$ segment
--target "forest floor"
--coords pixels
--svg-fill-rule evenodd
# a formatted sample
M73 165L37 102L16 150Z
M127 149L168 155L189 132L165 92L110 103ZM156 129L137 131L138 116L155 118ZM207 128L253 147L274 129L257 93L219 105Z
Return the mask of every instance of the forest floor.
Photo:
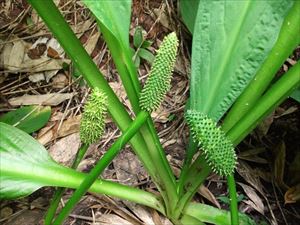
M39 104L45 100L36 96L52 93L54 99L51 103L51 116L49 122L40 130L32 134L36 139L46 147L52 157L61 164L70 165L80 145L79 132L79 123L84 103L90 91L80 75L72 67L70 62L45 25L25 0L0 0L0 116L16 109L23 105ZM260 124L236 149L239 159L236 176L239 199L239 210L249 215L259 224L280 224L296 225L300 224L300 202L294 202L293 198L300 195L300 103L289 98ZM130 27L131 41L137 27L143 28L146 39L153 42L149 50L154 54L164 36L175 30L180 40L180 46L172 82L172 87L159 110L152 114L162 144L175 175L179 175L188 141L188 130L183 118L185 104L189 94L189 84L191 36L180 20L177 4L172 1L133 0L131 28ZM105 196L87 194L76 207L66 222L65 225L104 224L170 224L170 222L154 211L134 204ZM94 20L87 9L77 0L55 0L64 16L88 52L125 105L130 106L109 52ZM0 211L0 223L6 225L25 224L23 225L43 224L43 218L54 190L50 188L43 188L28 197L12 201L2 201ZM104 172L103 178L155 191L155 186L128 145ZM212 174L198 192L194 200L207 203L220 208L228 209L228 193L226 180ZM106 122L105 134L99 142L90 146L84 159L79 167L80 171L88 172L113 142L120 136L120 132L109 117ZM280 76L300 58L300 47L298 47L281 68L276 76ZM149 71L150 65L146 60L141 59L139 69L140 81L144 81ZM73 190L68 190L61 201L62 205L70 196ZM40 58L48 58L41 63Z

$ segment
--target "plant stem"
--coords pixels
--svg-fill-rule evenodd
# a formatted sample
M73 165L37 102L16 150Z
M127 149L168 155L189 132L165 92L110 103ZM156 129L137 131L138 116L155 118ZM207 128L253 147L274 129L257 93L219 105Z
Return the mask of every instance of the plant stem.
M165 206L175 206L177 202L176 184L174 175L165 156L164 151L162 147L151 119L149 118L146 124L142 127L140 131L145 141L148 148L149 154L152 160L155 164L159 173L156 174L156 180L158 184L158 188L166 202L170 202ZM100 28L103 34L105 40L110 50L111 54L113 58L122 80L124 86L132 105L134 112L136 113L140 112L139 101L140 86L138 82L136 69L130 56L130 53L128 48L121 45L115 37L110 33L108 29L99 22ZM167 212L173 211L168 209L167 209Z
M130 124L132 120L122 104L111 88L106 80L93 61L82 46L78 39L64 19L52 0L28 0L38 13L55 36L81 73L85 79L92 88L96 87L100 89L107 95L109 104L108 105L108 110L112 118L123 132ZM146 144L142 136L138 132L131 140L130 142L135 152L152 178L155 183L159 185L156 179L157 173L156 167L148 153Z
M128 51L125 51L125 47L120 44L120 43L110 31L99 21L98 20L98 24L108 47L112 56L114 62L122 80L122 83L126 91L129 100L133 109L133 110L136 114L140 111L139 102L139 96L138 98L141 88L138 79L137 73L132 74L133 70L129 71L125 59L126 59L131 56L125 53L128 53Z
M218 209L214 207L205 204L195 203L189 203L186 207L183 212L183 217L185 217L185 215L191 216L203 222L204 222L217 225L232 225L230 215L231 214L227 211ZM256 223L247 216L244 214L239 213L240 221L239 225L255 225Z
M181 196L183 192L183 188L187 177L188 175L188 171L190 167L192 160L192 159L198 148L197 143L194 142L192 137L190 135L189 139L189 143L184 161L183 168L182 166L181 172L177 185L177 192L179 196Z
M281 77L276 83L272 85L262 97L256 103L243 118L243 120L241 120L230 130L229 130L227 134L229 139L231 139L234 145L236 145L242 141L262 120L266 116L270 113L300 84L300 61L299 61L283 75Z
M256 104L243 118L243 120L241 120L227 133L227 137L232 141L234 146L240 143L246 135L250 133L252 129L254 129L261 120L279 105L300 83L300 61L296 64L274 84L260 99ZM233 182L234 181L233 177L228 177L229 188L232 207L236 207L235 201L236 195L235 186ZM199 160L200 156L195 160L188 173L188 174L196 177L200 174L196 170L196 165ZM232 213L236 214L237 210L233 209ZM236 218L233 214L233 219Z
M226 132L232 128L256 103L268 86L285 60L290 55L300 42L300 1L295 1L294 5L289 12L284 21L282 26L277 40L269 55L253 79L242 93L238 98L232 107L227 114L222 125L222 129Z
M64 192L65 190L65 188L58 188L55 192L52 199L49 207L46 214L45 219L45 225L51 225L53 219L57 210L57 208ZM75 159L73 163L71 168L76 169L83 158L89 146L85 144L84 143L78 151Z
M227 177L227 181L229 190L230 200L230 207L231 221L231 225L239 225L238 205L237 198L236 186L235 182L234 175L232 174Z
M79 187L73 194L60 213L57 217L54 222L56 224L62 224L65 219L71 211L81 198L88 190L95 181L104 170L112 161L119 152L135 134L140 128L144 123L149 116L148 112L141 111L133 122L131 126L126 130L102 157L95 166L86 177L83 181Z
M197 191L200 185L205 181L206 177L210 174L211 170L211 168L209 167L203 154L201 154L192 165L189 171L190 172L188 177L184 184L183 189L184 193L180 198L178 204L176 205L176 209L174 214L176 219L178 219L181 215L185 207L189 202Z

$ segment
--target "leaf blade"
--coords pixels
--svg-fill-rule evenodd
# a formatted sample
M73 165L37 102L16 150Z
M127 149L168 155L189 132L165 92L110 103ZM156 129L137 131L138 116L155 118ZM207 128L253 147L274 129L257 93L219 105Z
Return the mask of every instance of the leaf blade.
M215 120L219 120L255 74L267 56L275 42L285 15L292 4L291 0L279 1L243 1L235 2L227 1L223 2L207 1L200 1L195 26L192 55L191 96L191 105L192 109L206 113ZM242 18L240 21L233 18Z
M25 106L13 111L9 112L0 117L0 122L3 122L9 124L18 128L26 132L27 133L31 133L36 131L43 127L48 121L51 115L51 107L49 106L45 107L41 106Z

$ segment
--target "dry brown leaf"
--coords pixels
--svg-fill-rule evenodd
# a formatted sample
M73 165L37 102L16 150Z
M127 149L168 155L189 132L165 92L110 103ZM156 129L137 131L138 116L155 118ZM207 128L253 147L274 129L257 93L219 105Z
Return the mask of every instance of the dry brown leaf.
M156 15L153 17L159 17L159 20L161 24L165 27L169 29L172 29L171 25L170 18L167 13L166 10L166 4L164 3L163 2L162 7L154 9L153 8L153 13Z
M18 69L22 66L25 53L25 48L26 45L24 41L20 40L13 42L13 48L12 46L11 51L9 55L8 64L4 64L4 67L9 70L13 71L20 70Z
M253 188L247 185L242 183L238 183L243 189L245 193L248 197L250 200L243 201L247 204L250 204L254 209L264 215L264 205L262 200L257 194Z
M288 189L284 196L285 202L285 204L297 203L295 202L300 201L300 182L299 184Z
M11 51L13 47L13 44L12 43L9 43L5 44L2 51L0 51L0 68L3 69L7 68L7 67L9 64L9 60Z
M66 166L71 166L72 163L80 146L80 140L79 133L75 133L63 138L62 138L58 141L52 146L50 148L48 151L52 158L57 162Z
M64 73L60 73L56 75L52 80L52 87L55 88L61 89L68 85L68 79Z
M241 159L249 161L263 164L267 164L268 162L267 160L257 155L266 151L266 149L264 148L254 148L256 149L251 149L241 152L238 154L238 158Z
M198 191L199 194L208 200L216 206L216 207L221 208L220 204L219 203L213 194L208 188L203 185L201 185Z
M300 152L298 151L297 151L295 156L289 167L289 182L292 184L300 183Z
M113 164L115 169L117 178L120 183L128 185L132 185L136 184L141 180L143 180L148 177L148 176L138 159L137 156L130 151L126 149L121 151L117 157L113 160Z
M101 221L101 223L97 222L93 223L95 225L111 225L115 224L122 225L134 225L121 217L114 214L103 214L98 217L94 218L98 221Z
M37 140L43 145L45 145L54 140L57 138L64 137L71 134L78 132L79 132L81 115L78 116L69 118L63 122L59 130L57 132L59 121L50 124L39 131Z
M64 101L69 99L73 97L74 95L74 93L50 93L52 94L36 95L24 95L22 96L9 99L8 101L12 106L31 105L47 105L54 106L58 105Z
M251 168L246 162L240 161L237 167L237 172L253 187L262 195L264 196L265 195L263 190L263 186L260 180L260 178L256 171Z
M274 120L274 115L275 115L273 111L269 116L268 116L257 126L256 130L255 130L258 135L260 139L266 135L267 134L270 127Z
M280 187L286 190L288 187L285 183L283 179L284 177L285 163L286 157L286 147L284 142L282 140L275 149L275 153L276 155L274 163L274 176L276 184Z
M95 48L97 43L100 36L100 32L97 32L89 38L85 46L85 48L88 54L90 55L93 51Z
M278 108L276 112L277 112L278 116L277 114L274 118L279 118L283 116L288 115L292 113L293 113L298 110L298 107L296 106L292 106L287 109L282 108Z

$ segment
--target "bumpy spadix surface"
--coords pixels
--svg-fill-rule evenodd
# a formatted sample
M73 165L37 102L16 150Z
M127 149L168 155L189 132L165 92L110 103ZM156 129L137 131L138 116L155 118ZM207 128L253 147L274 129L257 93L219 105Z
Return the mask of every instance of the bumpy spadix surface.
M141 93L140 102L140 107L146 111L151 112L158 108L168 90L170 89L170 85L172 73L173 68L176 60L176 56L178 44L178 40L176 34L173 32L165 37L158 50L148 78L143 89Z
M188 110L185 117L188 124L190 128L194 141L198 143L203 151L205 155L207 161L213 171L222 176L227 176L231 174L234 170L236 163L236 156L233 145L230 140L226 137L224 132L217 125L212 119L208 118L205 114L192 110Z
M91 94L84 108L84 112L81 120L80 127L80 138L83 143L87 144L91 144L96 142L102 135L104 130L105 124L105 116L107 109L107 98L105 94L100 90L98 89L94 89Z

